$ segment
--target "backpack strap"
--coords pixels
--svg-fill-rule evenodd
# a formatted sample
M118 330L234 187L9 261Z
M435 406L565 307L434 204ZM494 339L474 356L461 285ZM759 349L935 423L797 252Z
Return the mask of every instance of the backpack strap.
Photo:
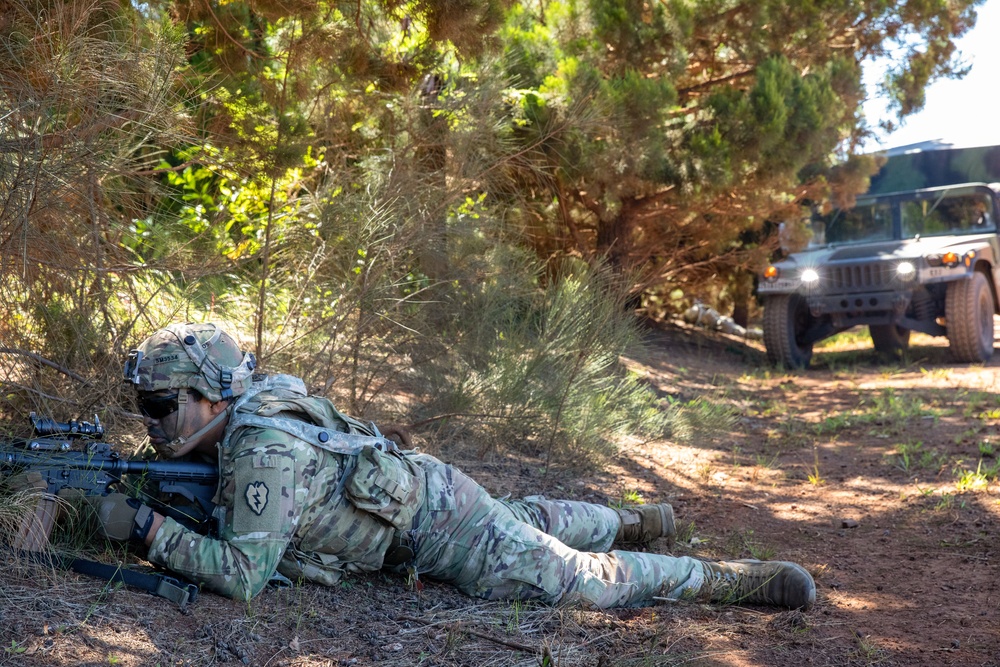
M296 420L277 417L265 417L250 413L235 413L230 422L230 433L243 426L251 426L281 430L316 447L336 454L355 455L367 447L372 447L381 451L396 451L399 447L392 441L383 437L344 433L333 429ZM230 437L227 432L227 442Z
M230 446L232 435L242 427L246 426L277 429L287 433L316 447L336 454L355 455L366 447L373 447L381 451L398 451L396 443L384 437L373 423L367 426L356 420L345 416L333 408L335 415L345 423L349 429L361 431L357 433L345 433L329 425L319 425L303 421L275 416L264 416L256 414L256 408L247 407L249 403L263 391L278 390L292 394L288 401L293 404L298 400L308 398L308 393L302 380L293 376L280 374L266 376L252 385L232 406L230 420L221 446L225 449ZM313 412L302 408L313 418Z

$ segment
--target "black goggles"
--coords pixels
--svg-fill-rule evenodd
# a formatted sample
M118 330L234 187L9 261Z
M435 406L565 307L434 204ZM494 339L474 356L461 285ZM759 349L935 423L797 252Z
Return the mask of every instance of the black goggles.
M158 395L138 396L137 401L138 411L144 416L152 419L159 420L168 416L178 410L178 401L179 393L164 395Z

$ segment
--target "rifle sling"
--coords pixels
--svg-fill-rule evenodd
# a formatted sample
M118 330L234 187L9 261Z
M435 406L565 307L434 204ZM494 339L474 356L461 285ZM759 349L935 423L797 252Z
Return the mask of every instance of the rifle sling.
M196 601L198 594L198 586L192 583L185 583L175 578L157 573L147 573L79 558L72 558L48 552L10 549L16 556L37 564L64 569L68 569L81 574L141 589L174 602L184 609L187 605Z
M184 583L175 578L156 573L145 573L130 569L83 559L76 558L71 561L68 566L74 572L141 589L177 603L182 609L197 599L198 587L192 583Z

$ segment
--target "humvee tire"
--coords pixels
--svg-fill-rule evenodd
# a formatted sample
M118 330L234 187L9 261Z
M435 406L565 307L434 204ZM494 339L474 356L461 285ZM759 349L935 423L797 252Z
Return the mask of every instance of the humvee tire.
M803 336L809 327L811 315L805 298L795 293L768 296L764 304L764 320L763 325L764 341L769 361L773 364L780 364L790 369L799 369L808 367L812 355L813 345L803 341Z
M970 279L955 281L948 284L945 307L945 315L947 335L953 356L960 362L979 363L989 360L993 354L994 344L994 334L993 317L994 313L993 296L986 277L982 272L975 272Z

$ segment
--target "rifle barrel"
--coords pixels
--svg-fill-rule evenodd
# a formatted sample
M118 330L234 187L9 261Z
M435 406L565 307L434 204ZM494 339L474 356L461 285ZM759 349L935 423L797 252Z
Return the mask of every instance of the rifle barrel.
M114 476L129 475L143 475L151 479L162 480L178 479L202 483L214 482L218 477L218 470L215 464L186 461L151 461L124 459L115 454L97 454L76 451L62 452L35 451L17 447L0 446L0 467L20 468L28 466L50 468L61 468L104 472Z

